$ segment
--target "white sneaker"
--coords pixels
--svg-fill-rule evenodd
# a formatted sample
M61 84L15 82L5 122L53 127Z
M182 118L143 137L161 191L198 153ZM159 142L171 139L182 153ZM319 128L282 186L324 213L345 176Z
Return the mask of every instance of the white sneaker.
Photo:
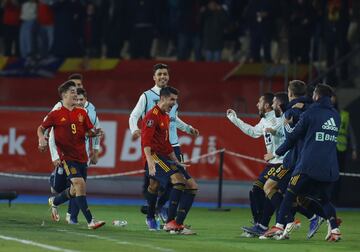
M51 209L51 216L53 221L59 222L60 220L60 216L58 212L58 207L53 204L54 198L56 197L51 197L48 199L48 203Z
M241 237L250 238L254 238L255 236L254 235L247 232L243 232L241 235Z
M327 236L326 240L332 242L337 242L341 240L341 233L339 229L340 228L334 228L336 229L332 229L330 232L330 234L331 235Z
M197 233L188 228L184 227L179 233L179 234L184 235L196 235Z
M287 224L285 228L283 233L277 238L280 240L288 238L286 239L288 239L290 234L295 230L299 228L299 227L295 221L293 222L291 222Z
M264 235L263 235L259 236L260 241L261 240L263 240L270 239Z
M96 221L95 219L91 219L93 220L88 224L88 229L92 229L94 230L103 226L104 224L105 226L105 221Z
M71 221L71 214L67 213L66 212L66 217L65 218L67 223L71 225L77 225L80 223L76 222L75 223L72 219Z

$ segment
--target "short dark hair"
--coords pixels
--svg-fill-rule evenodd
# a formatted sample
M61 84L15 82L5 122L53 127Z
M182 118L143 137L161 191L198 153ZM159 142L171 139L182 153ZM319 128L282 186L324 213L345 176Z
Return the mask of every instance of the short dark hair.
M77 88L77 95L83 95L86 99L87 97L87 93L85 89L83 88Z
M271 106L272 106L274 95L273 93L265 93L261 96L264 97L265 104L266 103L268 103L270 107Z
M286 110L286 108L289 102L288 95L286 92L279 92L275 94L274 97L279 100L281 104L280 107L284 113Z
M314 92L320 96L321 97L327 96L328 97L332 97L334 95L334 91L332 87L326 84L320 84L316 85Z
M179 93L179 92L176 88L169 86L165 86L167 87L163 87L160 91L160 97L165 96L163 97L167 97L171 95L171 94L178 95Z
M62 98L62 94L66 92L71 88L69 87L76 87L76 85L74 81L70 80L67 81L63 83L58 87L58 91L60 98Z
M304 96L306 93L306 88L307 90L306 83L300 80L292 80L291 82L290 80L288 87L289 89L293 94L296 97Z
M159 64L155 64L153 67L153 73L155 74L156 71L160 69L167 69L169 72L169 68L167 64L161 63L157 63Z
M83 80L83 76L82 75L78 73L73 73L75 74L71 74L68 78L68 80Z

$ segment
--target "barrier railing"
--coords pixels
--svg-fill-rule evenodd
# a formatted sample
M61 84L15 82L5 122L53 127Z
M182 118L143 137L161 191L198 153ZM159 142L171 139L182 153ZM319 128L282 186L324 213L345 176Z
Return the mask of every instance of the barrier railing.
M217 207L211 210L223 211L227 211L231 210L222 208L223 179L223 169L225 157L225 153L232 156L257 162L265 164L266 162L265 160L238 153L223 148L204 154L205 155L200 155L189 160L185 160L185 163L191 163L206 157L213 156L219 154L219 159L218 182L218 188L217 203ZM145 173L144 169L137 170L119 173L99 175L88 176L88 179L99 179L119 177L128 176ZM40 180L48 180L49 176L19 174L0 172L0 176L15 178L33 179ZM360 173L348 173L340 172L340 176L353 177L360 177Z

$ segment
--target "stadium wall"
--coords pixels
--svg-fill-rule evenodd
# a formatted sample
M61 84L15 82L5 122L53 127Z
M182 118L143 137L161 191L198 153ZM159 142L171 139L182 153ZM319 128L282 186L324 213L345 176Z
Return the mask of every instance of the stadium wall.
M71 72L81 72L84 76L84 84L90 99L98 109L113 109L128 110L133 108L141 93L153 86L152 74L152 66L159 61L133 60L129 61L109 60L94 60L87 62L81 59L69 59L57 64L51 62L41 65L28 67L24 66L25 63L10 60L2 67L0 82L0 106L49 107L56 103L59 98L56 91L59 84L65 81ZM264 66L259 64L217 63L193 62L166 62L170 68L170 85L174 86L180 90L180 111L225 112L227 108L232 107L243 113L257 113L256 104L260 93L266 91L282 91L284 86L284 78L280 75L275 75L270 79L263 77L272 69L277 69L277 65Z
M183 119L201 130L200 135L195 138L188 135L180 134L179 140L186 160L194 159L189 168L191 174L196 178L210 180L218 179L219 154L212 155L201 159L196 159L197 157L222 148L253 157L262 158L265 150L262 138L254 140L243 134L224 117L202 116L184 116ZM53 170L49 152L41 153L37 150L38 143L36 131L47 112L0 111L1 122L0 127L0 172L38 175L49 174ZM105 132L105 136L101 142L100 158L98 164L89 168L89 175L110 174L141 170L144 165L140 144L140 139L133 141L128 126L128 115L121 114L100 113L101 125ZM224 179L230 180L253 181L262 169L262 164L257 162L229 155L226 155L224 165ZM244 119L254 124L257 120L253 118Z

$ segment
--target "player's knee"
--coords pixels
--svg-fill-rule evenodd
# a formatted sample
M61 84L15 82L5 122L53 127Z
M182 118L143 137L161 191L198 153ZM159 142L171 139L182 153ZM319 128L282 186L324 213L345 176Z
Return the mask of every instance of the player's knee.
M171 182L173 185L177 184L181 183L179 184L184 184L185 186L186 182L186 181L184 177L179 173L176 173L172 175L171 178Z
M86 193L86 184L83 178L75 178L71 180L74 190L75 188L76 194L77 196L81 195L85 195Z
M264 191L266 196L269 197L269 196L272 192L276 191L276 187L277 185L276 181L269 179L268 179L263 188Z
M189 190L198 190L198 185L194 179L192 178L191 178L187 180L186 183L186 189Z
M267 191L264 191L267 198L271 200L274 195L278 192L280 191L275 188L274 188L270 190L266 192Z
M69 193L70 197L75 197L76 195L76 191L75 187L71 186L69 190Z
M156 181L151 179L149 184L148 189L149 192L154 194L158 192L159 187L159 183Z

